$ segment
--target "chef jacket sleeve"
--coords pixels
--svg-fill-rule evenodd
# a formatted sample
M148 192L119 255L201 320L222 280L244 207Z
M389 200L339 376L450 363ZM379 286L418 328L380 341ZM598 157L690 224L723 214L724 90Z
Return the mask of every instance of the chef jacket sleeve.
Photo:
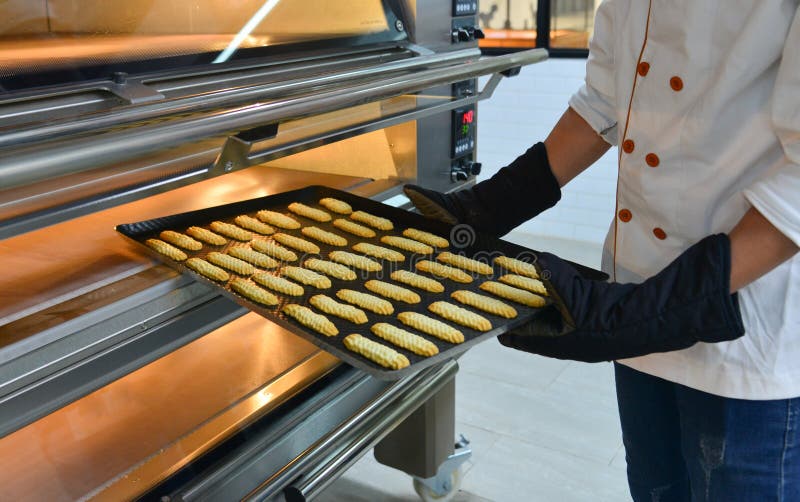
M614 35L615 31L613 24L614 20L615 4L614 0L606 0L598 7L595 17L595 25L587 62L585 83L569 100L570 107L574 110L599 134L610 144L617 145L618 139L616 111L614 53L615 40Z
M779 230L800 247L800 9L797 9L786 40L773 94L772 108L771 112L773 124L788 161L781 169L769 173L767 177L760 180L744 191L744 195L751 204Z

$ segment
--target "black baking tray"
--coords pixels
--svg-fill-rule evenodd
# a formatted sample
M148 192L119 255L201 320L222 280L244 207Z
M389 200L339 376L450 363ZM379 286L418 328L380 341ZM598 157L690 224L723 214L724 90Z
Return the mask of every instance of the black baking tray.
M433 259L440 249L432 255L423 256L401 251L408 258L398 265L383 261L383 271L368 273L356 270L359 277L354 281L343 281L331 277L332 287L326 291L305 285L305 296L291 297L274 292L280 299L279 306L267 307L254 303L230 290L226 284L217 283L143 245L147 238L156 238L162 230L183 231L190 226L205 226L216 220L231 222L237 215L246 214L254 216L258 210L269 209L290 215L306 226L312 225L344 236L348 241L347 248L331 246L306 238L297 230L278 230L311 241L320 247L323 259L332 250L349 250L356 242L369 242L387 247L379 241L383 235L402 235L402 230L411 227L437 234L448 239L452 245L446 250L491 263L493 258L502 254L535 263L536 251L480 233L465 225L450 225L426 218L419 214L397 208L346 192L322 186L310 186L297 190L190 212L166 216L149 220L118 225L115 230L141 245L141 249L181 272L190 274L197 280L215 288L241 305L286 328L350 364L382 380L395 380L458 355L477 343L505 332L528 321L546 310L532 308L506 301L517 309L518 317L507 319L472 309L491 321L493 328L487 332L476 331L442 319L427 310L427 306L435 300L444 300L460 305L449 297L452 292L461 288L490 296L477 287L485 280L495 280L506 271L495 265L492 277L473 274L473 283L463 284L440 278L446 289L443 293L430 293L406 286L419 294L422 301L414 306L394 300L395 314L384 316L366 311L370 322L360 325L327 314L340 331L336 337L327 337L301 325L280 311L284 304L295 303L311 307L308 301L311 296L322 293L334 298L337 290L344 288L370 293L362 284L369 279L380 279L392 282L388 274L399 268L415 271L414 264L420 259ZM412 365L400 370L388 370L346 349L342 340L347 334L356 333L386 345L392 345L370 333L370 326L377 322L388 322L418 334L436 344L440 352L433 357L422 357L400 348L393 348L407 356ZM291 202L299 202L328 211L334 218L347 216L336 214L319 205L318 201L325 197L332 197L349 203L353 208L390 219L396 228L387 232L376 230L376 237L369 239L354 236L333 226L332 222L322 223L296 215L286 209ZM441 320L464 332L465 342L454 345L405 326L395 318L402 311L416 311ZM228 247L247 245L230 240L225 246L204 245L202 250L195 252L183 250L190 256L204 257L210 251L224 252ZM584 276L600 280L608 278L604 273L575 264ZM550 293L548 300L566 314L558 296L544 277L544 282ZM307 255L290 265L300 265Z

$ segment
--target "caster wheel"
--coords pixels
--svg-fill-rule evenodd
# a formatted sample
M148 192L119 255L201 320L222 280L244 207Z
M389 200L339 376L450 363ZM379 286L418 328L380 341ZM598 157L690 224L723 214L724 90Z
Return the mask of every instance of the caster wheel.
M440 495L435 493L426 485L417 479L413 479L413 485L416 492L423 502L450 502L458 492L462 481L461 470L457 469L450 474L450 489L445 493Z

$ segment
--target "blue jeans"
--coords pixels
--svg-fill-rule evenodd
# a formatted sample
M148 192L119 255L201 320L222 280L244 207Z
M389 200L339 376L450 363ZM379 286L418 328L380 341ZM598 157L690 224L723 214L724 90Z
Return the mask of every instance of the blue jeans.
M721 502L769 501L794 502L800 500L800 398L766 401L755 401L726 398L706 393L648 375L615 363L616 388L626 456L629 487L634 500L638 502L706 501Z

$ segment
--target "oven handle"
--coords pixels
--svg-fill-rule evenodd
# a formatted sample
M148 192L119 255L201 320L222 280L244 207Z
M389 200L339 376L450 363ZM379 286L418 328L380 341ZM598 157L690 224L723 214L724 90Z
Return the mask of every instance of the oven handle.
M283 491L287 501L304 501L317 495L334 481L347 469L435 393L455 377L459 367L454 359L400 381L369 403L328 435L321 439L292 461L281 471L250 493L244 500L269 500Z
M157 122L135 128L57 140L6 151L0 157L0 185L6 189L29 184L43 179L81 172L128 160L194 141L217 137L284 120L323 113L418 91L435 86L503 72L545 60L548 52L543 49L533 49L499 56L485 57L469 62L421 70L409 75L391 76L375 80L367 77L337 88L303 96L294 96L274 101L240 106L195 117L185 117L163 122ZM493 79L494 85L500 80L499 76Z

